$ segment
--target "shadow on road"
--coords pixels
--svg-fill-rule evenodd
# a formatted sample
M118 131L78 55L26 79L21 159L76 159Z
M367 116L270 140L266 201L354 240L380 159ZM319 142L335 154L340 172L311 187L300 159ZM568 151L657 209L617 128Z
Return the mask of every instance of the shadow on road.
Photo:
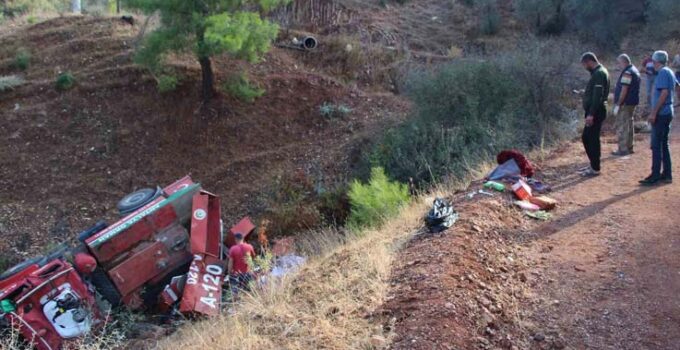
M569 213L562 217L554 220L538 227L534 232L533 239L540 239L554 234L570 227L597 214L609 206L613 204L658 188L659 187L640 187L625 194L613 196L610 198L584 207Z

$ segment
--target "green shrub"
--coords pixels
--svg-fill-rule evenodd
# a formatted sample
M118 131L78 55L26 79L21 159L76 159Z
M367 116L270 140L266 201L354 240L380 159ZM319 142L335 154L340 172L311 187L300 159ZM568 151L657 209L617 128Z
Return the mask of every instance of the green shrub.
M74 76L69 72L65 72L63 73L62 73L57 77L55 85L56 85L56 89L62 91L67 90L73 87L74 86L76 81Z
M18 76L14 75L9 75L11 76L0 76L0 92L4 92L7 91L12 90L15 88L25 83L24 79Z
M14 58L14 62L13 63L15 67L22 70L27 70L30 65L31 56L30 52L26 49L21 48L17 51Z
M12 18L26 14L39 13L57 13L61 14L69 11L71 7L71 0L7 0L3 2L2 10L6 17Z
M166 93L168 92L175 91L178 85L179 81L177 77L172 75L162 75L158 78L157 82L157 86L160 93Z
M343 104L336 105L331 103L325 102L319 108L319 114L326 119L343 118L350 114L353 110L347 106Z
M371 170L371 175L367 184L363 184L357 180L351 183L348 195L351 207L350 215L348 221L348 227L355 229L359 229L365 227L372 227L381 224L385 219L398 213L398 211L409 199L409 193L407 187L403 184L390 181L382 168L376 167Z
M412 73L405 86L407 94L414 103L414 113L411 118L399 126L389 131L374 145L362 167L364 174L369 167L383 166L391 178L405 183L411 178L420 186L461 176L481 160L489 159L502 149L511 148L525 150L550 144L573 135L569 132L574 129L571 117L562 105L566 100L568 88L562 84L554 84L555 77L564 73L577 55L571 48L571 42L562 40L559 45L554 41L530 40L519 43L516 51L503 54L494 59L462 61L444 65L435 70L417 70Z
M245 102L250 103L254 102L258 98L264 95L265 91L259 87L251 83L245 74L239 74L230 77L223 86L224 91L233 97Z
M621 40L626 34L628 28L621 24L629 21L627 18L626 13L622 12L618 2L610 1L572 0L568 0L566 4L568 14L573 23L573 27L580 37L601 47L611 49L617 49Z
M487 35L493 35L498 33L501 27L502 18L498 7L497 0L477 0L475 3L475 9L479 16L479 29L482 34Z
M648 30L655 35L665 35L669 37L676 37L680 35L680 21L677 20L680 18L680 1L674 0L649 0L647 3L647 9L645 15L648 25Z
M552 35L562 33L566 28L567 24L567 20L564 7L565 0L515 0L514 5L515 13L518 19L523 22L529 27L534 29L537 34L545 34Z

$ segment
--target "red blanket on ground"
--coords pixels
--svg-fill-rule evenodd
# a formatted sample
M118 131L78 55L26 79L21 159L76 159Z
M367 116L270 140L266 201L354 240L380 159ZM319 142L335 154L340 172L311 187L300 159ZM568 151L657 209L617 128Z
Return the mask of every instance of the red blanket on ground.
M531 163L520 151L516 150L507 150L500 152L497 156L497 163L502 164L506 162L511 159L514 159L521 171L521 175L527 177L532 177L535 173L534 167Z

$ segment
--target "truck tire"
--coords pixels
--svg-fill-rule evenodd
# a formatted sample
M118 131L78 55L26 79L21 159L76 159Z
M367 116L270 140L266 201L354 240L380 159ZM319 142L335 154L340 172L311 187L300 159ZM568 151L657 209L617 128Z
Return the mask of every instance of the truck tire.
M0 275L0 281L4 280L17 274L29 267L29 266L40 263L45 257L39 256L41 257L35 257L28 260L22 262L12 267L1 274Z
M100 295L111 304L112 307L116 307L120 305L121 301L121 296L117 289L104 270L97 268L90 276L91 281Z
M147 188L143 188L127 195L118 202L117 207L121 215L125 215L130 213L142 207L150 202L159 196L161 191L158 189Z

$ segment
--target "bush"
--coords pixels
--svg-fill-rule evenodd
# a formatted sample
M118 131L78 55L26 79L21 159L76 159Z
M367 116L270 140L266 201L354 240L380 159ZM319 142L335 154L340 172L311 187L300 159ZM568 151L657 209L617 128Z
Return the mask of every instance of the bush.
M620 24L627 22L625 14L620 11L619 3L614 1L569 0L566 3L569 16L573 21L574 30L584 39L604 48L614 49L618 48L621 40L626 34L626 27Z
M415 105L414 115L402 125L387 132L385 136L374 145L364 167L382 166L392 178L406 183L411 177L420 186L462 175L474 164L506 148L515 148L524 150L549 144L567 136L566 132L571 124L569 115L561 105L568 90L566 86L554 83L555 77L560 76L577 56L569 42L539 41L531 39L521 43L515 52L505 53L490 61L462 61L444 65L434 71L418 70L412 73L406 85L407 93Z
M367 184L363 184L357 180L352 183L348 194L350 202L351 208L348 224L349 228L358 229L364 227L372 227L381 224L383 220L396 214L401 207L409 201L409 193L407 187L403 184L396 182L390 182L382 167L372 168L370 178Z
M178 85L179 80L176 76L170 75L162 75L158 78L157 82L157 86L160 93L165 93L173 91L175 91Z
M30 52L26 49L21 48L23 49L19 49L15 55L14 61L13 63L14 67L15 67L21 70L27 70L30 64L31 56Z
M258 98L262 96L265 92L264 90L255 85L251 84L249 80L245 74L239 74L231 77L227 80L223 87L225 92L238 99L245 102L250 103L254 102Z
M69 11L71 7L71 0L8 0L3 2L3 6L2 11L6 17L12 18L26 14L37 13L57 13L61 14Z
M14 75L9 75L11 76L0 76L0 92L4 92L7 91L12 90L15 88L25 83L24 79L18 76Z
M648 25L648 29L655 35L666 35L669 37L676 37L680 35L680 21L677 20L680 18L680 1L674 0L649 0L647 3L647 9L645 15Z
M347 106L343 104L338 105L329 103L326 102L319 107L319 114L326 119L343 118L350 114L353 110Z
M62 91L67 90L73 87L74 86L76 81L73 75L69 72L64 72L66 73L62 73L57 77L56 82L56 89Z
M479 14L479 29L482 34L487 35L493 35L498 33L500 29L502 19L498 7L497 0L476 0L475 3L475 9Z
M514 4L516 16L529 27L533 28L537 34L560 34L566 29L567 23L567 19L563 9L564 0L516 0Z

